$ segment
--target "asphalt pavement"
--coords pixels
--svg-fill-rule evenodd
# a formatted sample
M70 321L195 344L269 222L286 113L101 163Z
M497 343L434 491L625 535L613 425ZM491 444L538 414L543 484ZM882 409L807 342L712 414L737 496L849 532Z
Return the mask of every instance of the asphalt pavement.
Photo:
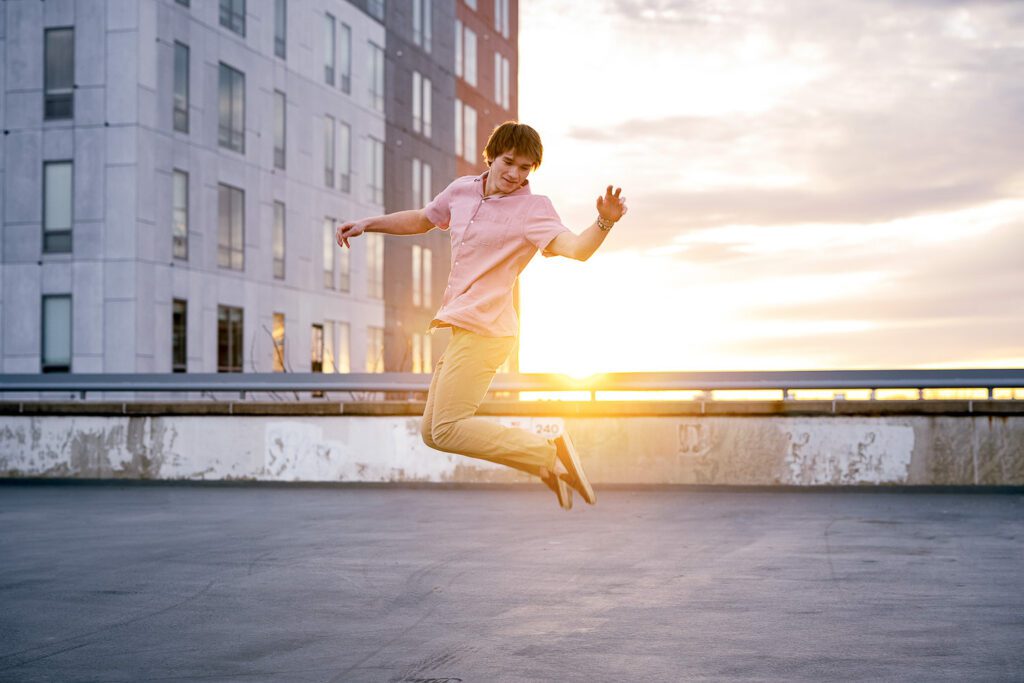
M549 491L536 486L486 489L229 487L7 484L0 487L0 681L246 681L300 682L396 681L826 681L830 680L1021 681L1024 674L1024 495L991 493L811 492L598 489L598 504L561 512Z

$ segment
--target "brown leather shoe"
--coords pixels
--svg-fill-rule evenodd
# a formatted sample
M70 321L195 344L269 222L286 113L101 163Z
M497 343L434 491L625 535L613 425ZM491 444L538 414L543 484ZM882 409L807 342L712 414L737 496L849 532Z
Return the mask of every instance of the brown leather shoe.
M596 503L596 496L590 483L587 478L573 444L567 433L563 433L554 439L557 456L567 471L559 477L581 495L587 503L592 505Z
M573 501L572 493L564 480L546 468L542 468L540 478L556 495L559 504L562 509L568 510L572 509Z

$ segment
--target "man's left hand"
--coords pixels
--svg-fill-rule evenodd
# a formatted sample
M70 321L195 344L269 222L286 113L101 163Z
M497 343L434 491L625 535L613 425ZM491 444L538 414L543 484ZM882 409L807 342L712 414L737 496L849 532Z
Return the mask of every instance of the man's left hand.
M604 196L597 198L596 207L600 216L607 221L616 222L622 218L628 211L625 201L626 197L621 197L621 188L615 188L613 193L613 186L609 185Z

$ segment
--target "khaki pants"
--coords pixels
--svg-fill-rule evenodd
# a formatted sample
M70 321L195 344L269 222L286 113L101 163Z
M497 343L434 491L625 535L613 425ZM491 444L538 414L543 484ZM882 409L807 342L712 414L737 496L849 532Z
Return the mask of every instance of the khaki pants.
M496 462L539 476L539 468L543 466L553 471L556 449L552 441L522 429L503 426L484 418L474 416L487 391L496 372L511 352L516 337L485 337L461 328L453 327L451 339L435 368L430 386L421 426L422 440L431 448Z

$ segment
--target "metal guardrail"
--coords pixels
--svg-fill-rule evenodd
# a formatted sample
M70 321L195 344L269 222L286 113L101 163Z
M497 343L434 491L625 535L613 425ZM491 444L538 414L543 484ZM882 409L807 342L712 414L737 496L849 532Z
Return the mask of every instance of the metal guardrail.
M1024 388L1024 369L965 369L961 370L848 370L606 373L583 378L548 373L498 374L489 391L515 392L530 391L589 391L593 399L597 391L656 391L781 390L787 398L788 392L797 389L851 389L872 390L891 388L921 390L930 388L953 389L987 389L990 399L994 388ZM59 391L80 393L83 400L87 392L239 392L243 395L248 392L310 391L323 392L427 392L432 375L416 373L243 373L93 374L61 373L57 374L0 374L0 392L24 391L37 392Z

